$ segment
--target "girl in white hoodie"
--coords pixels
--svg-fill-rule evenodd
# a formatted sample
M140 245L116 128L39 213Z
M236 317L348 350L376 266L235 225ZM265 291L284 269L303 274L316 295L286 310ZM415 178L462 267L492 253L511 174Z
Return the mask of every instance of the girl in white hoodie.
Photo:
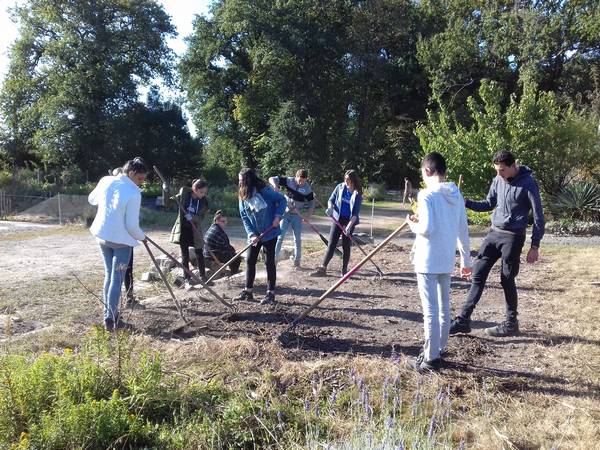
M147 169L141 158L128 161L123 167L120 175L103 177L88 197L89 204L98 206L98 210L90 231L95 236L100 248L103 258L105 270L105 276L103 288L104 312L104 325L107 330L113 331L118 322L118 306L123 278L131 257L132 248L138 245L138 241L145 241L145 235L139 225L139 214L141 202L141 191L139 187L145 179L147 174Z
M450 283L455 264L455 253L457 245L461 256L460 275L469 278L471 271L470 245L464 200L455 183L445 181L446 173L446 163L442 155L433 151L423 159L421 169L422 175L426 188L418 193L418 209L416 215L406 217L412 232L416 234L411 256L417 277L418 287L423 309L425 337L423 352L412 365L419 372L438 369L441 364L441 354L448 341L450 322Z

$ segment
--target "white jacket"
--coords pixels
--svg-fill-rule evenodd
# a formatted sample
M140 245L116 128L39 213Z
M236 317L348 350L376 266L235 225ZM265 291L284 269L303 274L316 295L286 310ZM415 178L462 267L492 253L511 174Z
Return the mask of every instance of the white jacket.
M471 268L470 245L465 205L463 197L455 184L451 182L442 182L428 187L420 191L418 195L418 223L408 221L410 228L416 235L411 254L411 259L417 273L453 273L455 264L455 252L458 245L461 258L461 267Z
M138 245L138 241L145 239L145 235L139 226L139 214L141 203L141 190L126 174L117 176L106 176L101 179L98 184L88 197L88 202L92 205L98 205L98 210L90 231L93 235L102 240L134 247Z

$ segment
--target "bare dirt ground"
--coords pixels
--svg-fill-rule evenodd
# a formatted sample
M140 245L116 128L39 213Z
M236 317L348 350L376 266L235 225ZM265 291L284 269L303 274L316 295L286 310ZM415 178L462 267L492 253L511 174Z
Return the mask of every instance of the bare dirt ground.
M124 310L122 316L133 331L160 340L186 341L201 336L228 338L248 337L258 342L275 342L286 350L289 359L299 360L344 353L398 359L419 354L423 334L420 302L409 257L412 240L408 234L390 244L373 259L385 274L377 277L373 266L368 264L326 299L291 331L290 323L337 281L342 261L334 256L326 278L309 278L309 271L320 263L325 248L315 235L305 230L307 245L302 270L293 272L290 260L278 263L277 304L261 306L257 301L236 303L231 310L201 290L175 290L189 324L183 326L173 302L161 284L136 282L136 293L143 306ZM583 332L565 332L564 321L577 322L577 317L561 314L561 301L578 285L598 279L598 272L566 278L556 272L561 260L561 246L555 243L536 265L523 265L519 279L521 336L497 340L486 336L482 329L503 319L504 303L497 266L492 272L483 298L474 315L473 334L450 338L445 371L459 371L479 379L489 376L499 377L502 389L511 392L540 392L597 400L600 387L584 370L579 372L548 353L572 345L599 347L600 341ZM24 231L1 222L0 231L0 314L18 318L12 322L10 333L16 335L48 327L55 323L68 323L84 328L100 320L101 305L94 295L72 280L77 275L91 291L99 293L102 274L101 259L93 238L83 227L38 228L34 225L24 226ZM212 289L230 301L244 286L244 276L218 280ZM465 297L468 284L455 278L451 294L454 310L458 309ZM135 249L136 274L148 270L151 262L141 246ZM168 230L149 230L154 240L177 255L177 247L168 243ZM265 293L265 272L259 268L254 295L258 301ZM242 247L241 228L231 229L234 245ZM376 227L389 228L390 212L382 215L383 226L376 219ZM323 234L327 235L327 219L315 219ZM362 258L362 254L353 247L351 267ZM55 286L51 297L36 286ZM599 361L590 361L589 371L600 370ZM471 248L476 249L481 239L475 237ZM399 211L396 219L399 224L404 213ZM6 327L0 333L1 340L7 332ZM373 245L365 245L366 252L373 249ZM21 299L16 303L10 299L16 296Z

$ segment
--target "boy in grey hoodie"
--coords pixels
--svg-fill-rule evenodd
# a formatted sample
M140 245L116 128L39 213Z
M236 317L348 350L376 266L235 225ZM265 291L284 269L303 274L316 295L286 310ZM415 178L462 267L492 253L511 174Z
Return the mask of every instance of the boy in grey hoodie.
M407 216L407 222L416 236L411 254L411 259L415 269L423 311L425 338L422 354L411 365L420 372L439 369L442 361L441 355L448 341L450 322L450 288L451 276L455 268L455 255L457 246L461 256L460 275L467 278L471 273L470 245L466 213L463 197L454 183L446 181L446 163L442 155L434 151L423 158L421 170L426 189L419 190L417 215Z
M538 259L540 242L544 234L544 220L539 189L530 168L516 164L515 158L509 151L503 150L494 155L493 162L497 175L493 181L486 199L482 201L466 200L465 207L477 211L494 211L492 215L492 226L479 251L473 266L472 284L460 314L453 320L450 330L450 334L471 332L470 317L481 297L489 272L498 259L501 259L501 274L500 279L506 302L506 321L485 330L487 334L495 337L516 335L519 331L517 316L518 297L515 279L519 271L520 257L525 240L529 211L533 212L534 221L532 230L531 245L526 258L527 263L535 263Z

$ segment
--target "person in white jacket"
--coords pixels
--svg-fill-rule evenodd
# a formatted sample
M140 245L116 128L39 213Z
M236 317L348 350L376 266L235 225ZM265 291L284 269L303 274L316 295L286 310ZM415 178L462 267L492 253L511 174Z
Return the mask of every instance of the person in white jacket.
M124 274L129 263L133 247L138 245L138 241L144 241L146 237L139 225L139 214L141 203L141 191L139 187L145 179L147 174L147 168L141 157L129 161L123 166L121 175L103 177L88 197L89 204L98 206L97 214L89 230L96 238L103 258L105 270L105 276L103 288L104 312L104 326L109 331L113 331L118 324L119 319L118 308Z
M441 355L448 341L450 324L450 284L455 265L455 254L457 246L461 255L460 276L468 278L471 273L470 245L466 213L463 197L455 184L451 182L446 182L446 162L442 155L433 151L423 159L421 168L422 175L426 188L419 191L417 215L407 215L407 220L412 232L416 235L411 254L411 258L417 277L418 288L423 308L425 341L423 351L411 365L420 372L438 370L442 362Z

